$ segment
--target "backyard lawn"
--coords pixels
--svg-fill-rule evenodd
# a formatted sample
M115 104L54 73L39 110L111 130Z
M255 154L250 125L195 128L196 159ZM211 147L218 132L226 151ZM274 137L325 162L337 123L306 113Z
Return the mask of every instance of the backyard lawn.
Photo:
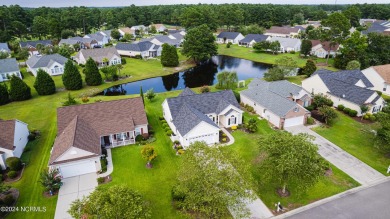
M338 112L339 117L332 126L328 128L323 128L319 127L312 129L316 132L349 153L356 157L381 173L385 174L389 164L390 158L385 156L385 152L381 151L374 147L374 134L370 131L375 128L375 124L369 125L360 123L342 113Z
M224 55L236 57L254 61L259 62L271 64L275 64L276 60L283 56L290 57L294 59L297 63L299 68L305 66L307 59L303 58L301 58L299 53L292 54L288 53L274 55L270 53L260 53L254 52L253 48L244 47L236 45L232 45L230 48L226 48L226 44L219 44L218 47L218 52L220 55ZM310 58L314 60L318 63L326 64L326 59L320 58L312 57ZM331 70L335 70L335 68L330 66L334 65L333 64L333 59L329 59L329 63L327 67L326 68Z
M269 126L266 120L260 120L258 123L258 130L255 134L250 134L240 131L236 131L233 133L236 143L233 145L222 149L239 156L248 163L251 164L251 171L255 182L257 194L270 209L274 209L274 204L279 201L290 210L310 203L336 194L345 191L354 187L359 186L359 184L343 172L332 165L333 175L329 176L325 176L305 193L301 194L294 193L295 184L287 187L293 190L290 197L282 198L276 193L276 188L281 187L276 180L269 183L263 181L262 174L263 173L256 168L256 163L258 163L259 147L256 140L262 135L268 134L274 131ZM245 119L246 121L251 117L255 117L245 114Z

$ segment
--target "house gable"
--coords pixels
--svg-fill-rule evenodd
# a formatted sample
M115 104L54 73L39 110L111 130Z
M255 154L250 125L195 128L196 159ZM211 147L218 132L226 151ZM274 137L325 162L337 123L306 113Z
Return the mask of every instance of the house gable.
M186 134L182 137L187 138L191 138L189 137L199 135L203 134L219 132L220 129L207 123L203 121L202 121L192 129Z
M72 146L55 160L54 162L59 162L63 161L76 159L80 158L85 157L96 155L96 154L87 151L76 147Z

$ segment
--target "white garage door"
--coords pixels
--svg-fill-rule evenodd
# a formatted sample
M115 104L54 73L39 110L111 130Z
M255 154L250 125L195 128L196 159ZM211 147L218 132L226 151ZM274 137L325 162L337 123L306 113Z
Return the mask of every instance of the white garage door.
M302 125L304 124L304 116L302 116L300 117L290 118L285 120L284 127L289 127L293 126Z
M214 141L214 136L215 138L214 133L213 135L203 136L199 136L194 138L190 138L189 142L190 144L195 142L196 141L203 141L207 143L205 144L212 144L216 143Z
M95 162L92 160L87 160L89 161L85 161L77 163L70 165L64 165L59 167L60 172L63 178L64 178L90 173L97 172Z

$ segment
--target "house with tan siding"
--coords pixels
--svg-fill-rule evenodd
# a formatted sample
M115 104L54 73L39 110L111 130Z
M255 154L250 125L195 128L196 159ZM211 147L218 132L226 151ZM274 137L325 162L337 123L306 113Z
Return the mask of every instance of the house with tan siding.
M363 70L362 71L362 72L373 85L371 89L382 92L383 93L387 95L390 95L390 63L386 65L373 66Z

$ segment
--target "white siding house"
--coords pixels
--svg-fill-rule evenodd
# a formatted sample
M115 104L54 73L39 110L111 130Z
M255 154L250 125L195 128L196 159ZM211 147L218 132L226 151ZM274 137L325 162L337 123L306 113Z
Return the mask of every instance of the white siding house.
M0 120L0 165L3 170L7 167L5 162L7 158L12 157L16 157L20 158L26 145L28 141L29 132L27 124L18 120Z
M362 70L362 72L373 85L372 89L378 91L379 91L387 95L390 95L390 64L386 64L388 65L373 66L368 68L364 70Z
M229 43L229 42L233 44L239 44L239 40L240 41L245 38L244 37L241 33L237 32L221 32L216 38L217 43Z
M41 69L48 73L48 74L52 76L61 75L64 73L64 68L65 64L68 60L68 59L58 54L50 54L52 55L36 56L34 55L29 58L26 62L29 71L35 76L37 76L37 73L38 69Z
M107 48L85 50L83 49L78 52L74 58L77 63L79 64L83 64L85 65L89 57L91 57L99 66L114 65L121 64L121 58L116 48L114 47L109 47ZM106 58L108 61L108 63L103 62Z
M14 75L22 79L22 76L20 72L18 63L15 58L8 58L6 59L0 59L0 82L7 81L13 75Z

